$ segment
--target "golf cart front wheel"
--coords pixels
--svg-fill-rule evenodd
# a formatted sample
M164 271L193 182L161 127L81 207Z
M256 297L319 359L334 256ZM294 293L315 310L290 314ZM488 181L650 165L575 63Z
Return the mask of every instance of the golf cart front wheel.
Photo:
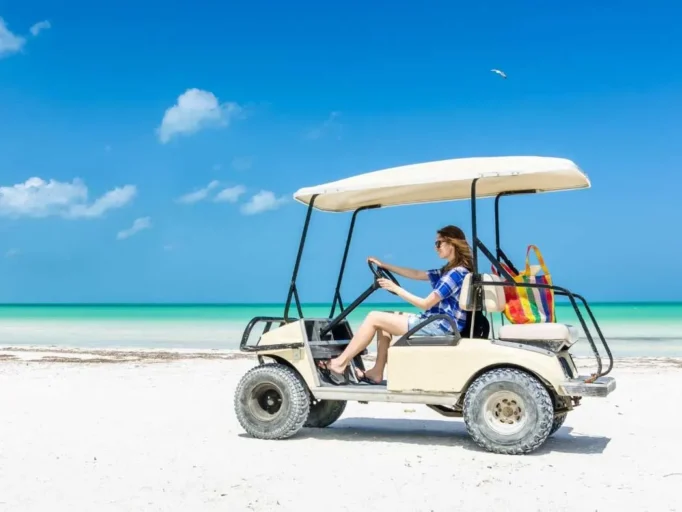
M464 401L463 416L468 432L476 444L491 452L501 454L524 454L532 452L542 445L550 434L554 419L554 407L550 396L546 389L537 378L520 370L509 368L502 368L489 371L478 377L467 390Z
M262 365L253 368L242 377L236 389L234 405L237 418L240 424L249 435L260 439L283 439L293 436L302 428L308 417L310 409L309 394L300 377L290 367L275 363Z

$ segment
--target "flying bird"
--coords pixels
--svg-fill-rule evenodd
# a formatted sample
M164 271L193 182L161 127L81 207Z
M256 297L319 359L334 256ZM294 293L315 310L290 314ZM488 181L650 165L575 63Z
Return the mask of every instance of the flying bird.
M491 71L498 74L504 78L505 80L507 77L507 75L502 71L498 69L491 69Z

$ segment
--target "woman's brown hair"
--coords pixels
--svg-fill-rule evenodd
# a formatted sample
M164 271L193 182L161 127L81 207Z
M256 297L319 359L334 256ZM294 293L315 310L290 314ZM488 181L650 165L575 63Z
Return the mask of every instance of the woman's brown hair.
M452 225L448 225L438 230L437 232L443 240L455 247L455 256L453 260L448 262L441 268L444 273L455 267L461 266L473 273L473 256L471 248L466 240L465 234L459 227Z

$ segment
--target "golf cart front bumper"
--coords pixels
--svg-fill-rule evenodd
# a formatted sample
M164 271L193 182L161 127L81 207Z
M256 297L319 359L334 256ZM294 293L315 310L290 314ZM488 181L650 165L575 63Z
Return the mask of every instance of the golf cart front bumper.
M585 382L591 379L585 375L578 378L563 382L558 387L558 394L564 396L597 397L605 397L615 390L616 386L616 380L612 377L600 377L593 382Z

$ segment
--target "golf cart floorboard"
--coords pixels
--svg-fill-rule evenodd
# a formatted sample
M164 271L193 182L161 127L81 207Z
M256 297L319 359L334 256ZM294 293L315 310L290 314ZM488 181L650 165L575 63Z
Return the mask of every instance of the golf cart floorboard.
M338 385L322 382L320 387L314 389L313 394L317 400L340 400L364 402L377 402L410 403L430 405L438 405L453 406L458 400L460 395L456 393L445 394L414 391L406 392L388 391L385 380L381 384L351 383L343 385Z
M364 382L357 383L351 382L347 384L343 385L338 385L323 381L321 381L321 387L330 388L337 388L342 387L349 388L347 387L358 388L377 388L382 389L385 393L387 390L387 382L388 381L384 380L379 383L375 384L362 383Z

